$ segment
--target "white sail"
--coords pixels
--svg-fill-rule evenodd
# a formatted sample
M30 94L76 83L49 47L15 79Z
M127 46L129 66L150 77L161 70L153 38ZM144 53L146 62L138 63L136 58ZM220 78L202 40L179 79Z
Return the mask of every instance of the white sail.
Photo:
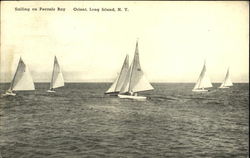
M129 92L129 85L131 76L132 66L133 68L133 63L132 63L129 68L129 71L128 71L123 84L121 88L120 93L124 93Z
M199 77L193 89L194 90L198 89L202 89L206 88L213 87L211 82L207 74L206 69L206 65L204 62L204 65Z
M131 92L135 93L136 92L145 91L154 89L148 81L145 76L141 68L139 59L138 42L137 42L133 61L130 67L129 71L127 75L124 83L121 89L121 93Z
M58 62L56 56L55 56L54 60L54 64L53 68L52 77L50 85L50 89L55 88L61 87L64 86L64 81L62 73Z
M23 61L22 58L20 58L14 77L11 83L10 90L18 91L35 90L35 88L34 83L29 70L27 66Z
M228 87L233 86L233 84L230 78L229 68L228 68L225 78L220 87Z
M119 78L117 82L117 84L115 88L115 91L120 91L122 87L125 80L127 74L129 70L129 56L127 55L124 61L123 66L120 73Z
M111 86L106 92L106 93L119 92L121 89L126 77L129 67L129 56L127 55L125 59L122 67L120 72L118 76L114 82Z
M116 79L110 87L105 93L110 93L115 92L115 90L117 83L119 77L116 78Z

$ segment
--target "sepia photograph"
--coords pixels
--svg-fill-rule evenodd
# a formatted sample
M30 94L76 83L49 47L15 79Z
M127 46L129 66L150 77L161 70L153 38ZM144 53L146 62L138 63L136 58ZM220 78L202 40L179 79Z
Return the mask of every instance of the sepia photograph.
M244 1L1 1L0 46L0 158L212 158L249 157L249 1Z

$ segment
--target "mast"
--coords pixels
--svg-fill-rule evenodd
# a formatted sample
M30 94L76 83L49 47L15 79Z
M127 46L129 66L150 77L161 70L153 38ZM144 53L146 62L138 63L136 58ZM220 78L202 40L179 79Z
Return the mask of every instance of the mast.
M55 55L54 60L54 62L53 67L52 76L50 84L50 89L54 88L53 87L53 83L54 75L55 63L57 59Z
M129 82L129 86L128 91L131 91L131 81L134 69L135 61L138 54L138 62L139 60L138 44L138 39L136 42L136 46L133 60L132 65L130 77Z
M200 75L200 81L198 85L199 88L203 88L204 90L204 85L201 86L202 81L204 77L206 70L206 62L204 62L204 65L202 71Z

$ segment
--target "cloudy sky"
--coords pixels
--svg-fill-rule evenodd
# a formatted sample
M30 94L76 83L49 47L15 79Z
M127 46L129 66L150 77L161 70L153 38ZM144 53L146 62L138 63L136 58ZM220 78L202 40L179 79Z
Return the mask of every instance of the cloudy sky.
M141 66L150 82L195 82L202 68L204 60L206 60L208 73L212 82L221 82L225 75L227 69L230 65L231 79L235 82L248 82L249 66L249 7L247 2L226 1L222 2L217 1L211 2L187 2L183 1L175 2L156 2L152 1L136 2L128 2L124 1L116 2L96 2L92 1L82 2L78 1L54 2L44 1L46 2L1 2L1 61L0 65L1 75L1 81L10 81L15 71L18 61L21 55L26 64L28 65L35 82L50 81L54 55L57 56L65 78L66 82L74 82L95 81L93 82L111 81L115 78L121 67L126 54L130 54L130 61L132 61L137 37L139 40L139 49ZM91 11L73 11L74 8L122 8L128 8L128 11L115 12ZM55 8L59 7L67 9L64 11L39 11L39 7L46 8ZM38 11L15 11L16 6L18 8L38 8Z

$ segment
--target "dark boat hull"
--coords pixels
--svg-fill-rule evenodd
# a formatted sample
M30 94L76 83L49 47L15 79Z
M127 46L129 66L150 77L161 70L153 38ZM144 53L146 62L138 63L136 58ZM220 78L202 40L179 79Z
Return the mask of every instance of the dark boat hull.
M119 92L112 92L108 93L105 93L105 95L110 96L118 96Z

